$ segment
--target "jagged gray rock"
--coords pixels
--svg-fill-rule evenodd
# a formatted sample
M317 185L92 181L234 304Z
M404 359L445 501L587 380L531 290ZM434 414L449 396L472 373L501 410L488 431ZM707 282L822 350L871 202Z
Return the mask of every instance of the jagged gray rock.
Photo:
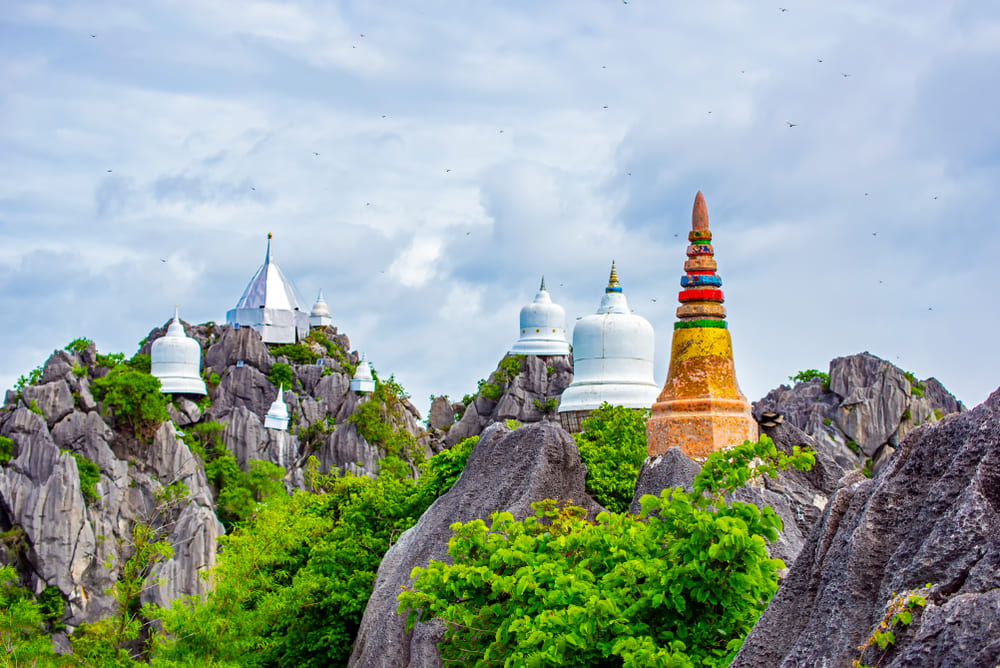
M449 527L453 522L467 522L477 518L487 520L492 512L507 511L520 520L532 513L530 503L547 498L565 499L585 508L594 516L603 509L585 493L584 481L586 472L572 437L556 425L544 423L523 426L512 432L501 423L492 425L483 432L459 479L451 489L432 504L415 526L404 532L382 560L348 666L371 668L430 668L442 665L435 648L442 636L442 629L434 624L419 624L411 634L404 631L404 617L396 613L400 585L411 584L410 573L415 566L424 566L432 559L447 560L447 542L451 535Z
M692 489L694 477L700 470L701 466L685 455L679 447L675 446L667 449L664 454L656 457L647 457L640 469L637 479L634 493L629 510L629 514L638 515L641 510L641 497L647 494L657 496L665 489L673 487L680 487L688 491Z
M444 447L450 447L467 437L478 435L490 424L512 419L524 424L534 423L547 419L555 419L559 398L564 390L572 382L573 372L571 356L553 356L541 357L527 354L523 359L521 371L509 381L502 379L498 369L489 376L488 383L502 388L502 392L497 399L491 399L480 392L466 408L459 421L451 426L444 438ZM538 407L545 406L547 401L552 410L544 411Z
M902 371L890 363L866 352L833 360L829 365L830 385L825 387L819 379L797 383L792 387L781 385L754 404L754 414L759 421L763 412L772 411L782 413L786 420L826 447L827 451L843 469L858 468L868 457L884 462L895 446L912 428L965 409L937 380L932 378L922 381L923 397L913 392L910 382Z
M22 392L22 397L26 406L31 406L33 401L44 415L49 427L53 426L67 415L73 411L74 405L72 394L66 381L60 379L52 382L25 387Z
M856 659L886 667L920 665L995 666L1000 659L1000 570L1000 394L998 390L977 408L916 429L907 436L887 465L870 480L855 471L847 475L824 511L795 565L741 648L733 667L842 666ZM927 599L927 609L915 613L910 626L896 628L896 639L884 655L877 649L859 657L858 650L881 620L894 594L915 590Z
M456 422L451 402L447 396L436 396L433 400L430 408L428 420L428 425L430 429L442 429Z
M204 362L206 367L221 376L226 370L231 368L235 369L238 362L242 362L246 366L252 367L266 375L276 361L256 331L249 327L242 327L238 329L226 326L217 328L220 337L206 350ZM151 333L149 340L150 344L155 339Z

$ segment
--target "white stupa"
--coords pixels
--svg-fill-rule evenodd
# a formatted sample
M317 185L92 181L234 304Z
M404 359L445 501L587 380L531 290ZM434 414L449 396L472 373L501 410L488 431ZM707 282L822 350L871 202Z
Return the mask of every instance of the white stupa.
M350 384L351 391L367 393L374 392L375 388L375 383L370 366L364 353L359 363Z
M321 289L309 315L309 328L324 328L332 324L332 319Z
M203 395L207 394L205 382L200 376L201 348L198 342L186 335L184 328L180 321L175 306L175 314L164 335L153 342L151 348L151 375L159 379L161 384L161 392L173 394L194 394Z
M509 352L511 354L523 354L543 356L569 355L569 345L566 339L565 316L564 308L553 302L546 288L543 275L539 290L533 302L523 307L520 312L520 338L514 343Z
M287 430L287 426L289 418L287 407L283 399L283 385L279 385L279 389L275 400L272 404L265 417L264 422L265 428L283 431Z
M582 421L604 402L634 409L649 409L656 400L660 390L653 377L655 341L653 328L647 320L630 312L613 263L608 287L596 314L583 317L577 321L573 335L574 380L561 395L559 410L560 422L567 431L578 432Z
M235 308L227 312L226 323L232 326L250 326L259 332L263 341L267 343L295 343L297 339L309 335L309 316L299 308L299 304L291 285L271 258L270 247L271 234L268 234L267 250L264 264L255 273Z

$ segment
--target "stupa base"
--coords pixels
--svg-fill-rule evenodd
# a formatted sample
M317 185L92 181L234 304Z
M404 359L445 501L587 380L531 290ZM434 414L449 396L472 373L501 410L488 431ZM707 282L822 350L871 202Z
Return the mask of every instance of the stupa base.
M691 459L700 463L705 461L712 452L741 444L747 440L756 441L759 435L757 422L753 417L749 403L736 400L704 399L684 399L659 402L653 405L651 418L646 423L648 455L655 457L664 454L669 447L677 446Z

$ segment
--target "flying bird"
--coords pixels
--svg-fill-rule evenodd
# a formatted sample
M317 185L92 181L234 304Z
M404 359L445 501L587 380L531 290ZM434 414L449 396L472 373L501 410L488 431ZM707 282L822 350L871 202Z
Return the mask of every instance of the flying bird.
M505 131L502 129L500 129L499 132L501 134Z
M866 197L870 195L868 194L870 193L866 192L864 194Z
M874 237L878 236L877 235L877 232L873 232L872 235Z
M937 197L936 195L931 198L935 200L939 199L938 198L938 195Z
M445 171L447 173L451 172L452 170L450 168L446 168Z
M783 8L779 7L780 12L787 12L790 11L786 8Z
M366 202L366 206L370 206L370 202Z
M95 34L91 34L89 35L93 38L95 38L98 36Z
M789 128L798 126L798 124L786 121L786 125L787 124Z
M842 75L845 79L846 78L850 76L852 76L848 73L842 73Z
M601 65L602 69L606 69L606 65L602 65L602 67Z
M365 36L366 35L362 33L361 35L360 33L360 37L364 38Z
M112 173L112 169L108 169L107 172L108 173Z
M820 58L817 58L817 62L821 63L824 61Z
M255 187L251 186L251 190L254 191L255 191Z
M608 105L604 105L603 107L604 109L608 109Z
M313 152L314 156L318 156L321 155L317 152Z
M386 115L384 114L380 117L382 118L386 118Z
M167 261L166 259L161 258L160 261L164 263L168 262Z

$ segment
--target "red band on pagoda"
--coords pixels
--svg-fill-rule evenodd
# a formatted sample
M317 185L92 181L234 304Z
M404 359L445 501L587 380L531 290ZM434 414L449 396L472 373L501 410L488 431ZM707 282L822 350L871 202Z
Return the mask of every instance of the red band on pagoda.
M715 301L722 302L724 299L722 290L712 289L693 289L679 291L678 298L680 302L699 301Z

